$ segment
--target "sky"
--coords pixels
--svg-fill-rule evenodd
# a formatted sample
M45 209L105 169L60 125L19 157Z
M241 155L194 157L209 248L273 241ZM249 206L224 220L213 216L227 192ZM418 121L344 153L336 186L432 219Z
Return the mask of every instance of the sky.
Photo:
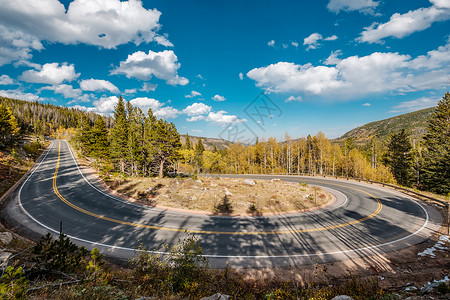
M330 138L337 138L352 128L374 121L436 105L450 87L450 0L320 0L316 1L188 0L121 1L117 0L0 0L0 96L78 108L111 116L119 95L145 112L150 108L156 116L175 123L180 133L247 142L270 137L284 140L287 134L294 139L322 131Z

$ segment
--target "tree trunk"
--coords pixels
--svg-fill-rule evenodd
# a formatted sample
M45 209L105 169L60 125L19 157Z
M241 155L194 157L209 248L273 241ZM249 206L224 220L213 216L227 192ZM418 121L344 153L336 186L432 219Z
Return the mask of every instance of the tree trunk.
M163 178L164 173L163 175L163 173L165 160L163 159L162 158L160 163L159 170L159 178Z

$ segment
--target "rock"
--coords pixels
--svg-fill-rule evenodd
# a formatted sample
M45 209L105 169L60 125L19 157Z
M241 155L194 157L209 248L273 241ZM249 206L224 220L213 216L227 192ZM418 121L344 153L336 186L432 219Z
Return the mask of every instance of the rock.
M278 179L274 179L276 178L272 179L271 178L271 182L279 182L282 180Z
M8 244L12 241L13 237L13 235L9 232L1 232L0 235L0 241L4 244Z
M196 182L201 184L203 182L199 179L197 180L196 181Z
M355 300L349 296L345 295L339 295L331 299L334 300Z
M0 252L0 266L4 266L10 257L11 257L12 253L8 252L4 251L6 252L1 251L3 252Z
M227 196L231 196L234 195L230 192L229 191L226 187L225 189L225 195Z
M222 294L221 293L217 293L213 295L208 297L204 297L199 300L227 300L231 298L231 296Z
M245 179L244 182L244 184L251 185L249 186L254 186L255 185L255 181L249 179Z
M213 187L217 187L217 184L213 183L211 183L210 186Z

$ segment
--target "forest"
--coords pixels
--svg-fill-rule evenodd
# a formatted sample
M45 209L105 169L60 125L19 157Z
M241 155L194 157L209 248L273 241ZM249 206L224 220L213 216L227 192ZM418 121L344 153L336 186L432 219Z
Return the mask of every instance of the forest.
M247 174L299 174L325 176L338 176L397 184L445 195L450 194L450 93L446 93L427 122L426 134L420 139L411 139L404 129L392 134L387 140L381 140L374 136L366 142L356 142L352 137L339 142L328 139L322 132L302 138L292 138L287 132L283 141L279 141L275 138L262 139L251 145L233 143L226 149L219 150L215 148L206 150L200 138L194 145L186 135L185 144L181 143L180 136L174 124L155 117L151 110L145 112L120 97L112 117L106 117L90 112L47 104L0 98L0 148L13 148L23 135L30 134L69 138L81 155L89 159L100 172L106 174L118 174L122 176L173 176L177 174L220 173Z

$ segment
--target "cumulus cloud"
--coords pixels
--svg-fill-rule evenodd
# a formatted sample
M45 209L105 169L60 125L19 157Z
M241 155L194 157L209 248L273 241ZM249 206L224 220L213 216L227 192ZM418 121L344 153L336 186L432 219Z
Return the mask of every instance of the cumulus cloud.
M75 73L75 69L73 64L68 65L66 62L61 64L54 62L56 63L50 63L44 64L40 70L29 70L22 73L20 79L27 82L49 84L56 85L60 84L65 81L69 82L75 80L81 74Z
M421 98L409 101L402 102L398 105L394 106L390 112L395 113L405 113L415 111L422 109L436 106L439 100L426 97L421 97Z
M24 93L23 91L19 90L0 90L0 96L3 97L21 100L28 101L37 101L42 100L40 97L34 94L30 93Z
M155 91L158 86L157 84L147 83L149 82L144 82L142 88L139 90L145 92Z
M74 89L73 86L65 84L61 84L57 85L51 86L46 86L41 88L40 91L45 90L50 90L54 92L55 93L61 94L66 98L77 98L81 96L82 92L80 89Z
M110 72L113 74L124 74L129 78L136 78L140 80L148 81L154 76L165 81L171 85L185 85L189 83L188 79L181 77L177 74L181 63L177 62L178 58L172 50L165 50L161 52L154 52L149 50L148 54L141 51L136 52L128 56L128 58L124 61L120 62L120 66Z
M80 83L80 88L84 91L108 91L114 93L119 93L119 89L113 84L111 82L104 80L94 79L90 78L92 79L82 80Z
M325 65L335 65L341 61L338 57L342 55L342 51L340 50L335 50L337 51L332 51L330 55L324 62Z
M154 112L154 114L157 118L170 119L175 118L178 116L179 112L178 110L172 107L166 106L164 106Z
M398 53L384 53L376 52L363 57L355 56L348 57L337 62L335 66L314 66L310 63L302 65L286 62L281 62L264 67L254 69L248 72L247 76L255 81L257 86L261 87L270 92L283 93L303 93L315 95L331 96L348 99L370 94L388 92L408 92L438 88L449 84L447 71L450 66L450 43L444 46L413 59L408 55L402 55Z
M192 117L193 116L204 115L210 113L212 108L209 106L203 103L193 103L185 108L183 111L183 113L187 114L187 115Z
M222 111L214 112L210 112L206 118L204 119L207 121L211 122L224 126L236 123L237 122L242 122L246 120L241 120L235 115L228 115L226 111L220 110Z
M193 98L197 96L201 96L201 93L196 91L190 91L192 92L188 95L185 95L185 98Z
M302 101L302 97L300 96L294 97L296 96L292 96L288 97L285 101L285 102L300 101L298 102Z
M222 102L220 101L225 101L226 99L225 97L217 94L215 96L211 98L212 100Z
M333 35L329 37L323 38L323 36L321 34L317 33L312 33L312 34L304 39L303 45L308 45L307 50L314 49L315 49L321 46L321 44L319 43L321 40L330 41L336 40L338 37L335 35Z
M361 105L366 106L368 107L372 105L369 103L365 103Z
M14 80L7 75L1 75L0 78L0 85L10 85L14 84Z
M384 38L389 37L403 38L410 35L415 32L424 30L430 27L435 22L450 20L450 1L446 0L431 0L432 6L425 8L421 8L402 14L396 13L391 16L389 21L385 23L374 23L363 31L358 39L361 42L376 43L380 43Z
M271 47L274 47L275 43L275 41L273 40L270 41L266 44Z
M239 79L242 80L244 79L242 71L240 74L239 72Z
M379 3L378 1L368 0L330 0L327 6L328 10L329 10L335 13L339 13L341 11L359 11L363 13L366 13L373 14Z
M291 42L291 45L297 48L299 46L298 42L293 42L295 41Z
M14 61L28 60L32 57L31 52L34 50L39 50L43 49L43 45L37 38L33 36L17 30L5 26L0 23L0 66L7 64ZM1 23L1 16L0 21Z
M25 59L29 58L29 53L31 49L39 50L42 46L41 41L57 42L65 44L74 44L83 43L110 49L122 44L133 42L137 44L154 41L166 46L172 45L164 35L155 35L161 26L159 20L161 13L155 9L145 9L139 0L122 1L118 0L75 0L71 2L67 10L62 3L56 0L45 0L41 1L29 0L14 1L0 0L0 24L7 28L13 28L15 37L11 39L7 45L10 49L14 49L14 43L18 43L20 36L25 43L18 48L25 50L20 56Z

